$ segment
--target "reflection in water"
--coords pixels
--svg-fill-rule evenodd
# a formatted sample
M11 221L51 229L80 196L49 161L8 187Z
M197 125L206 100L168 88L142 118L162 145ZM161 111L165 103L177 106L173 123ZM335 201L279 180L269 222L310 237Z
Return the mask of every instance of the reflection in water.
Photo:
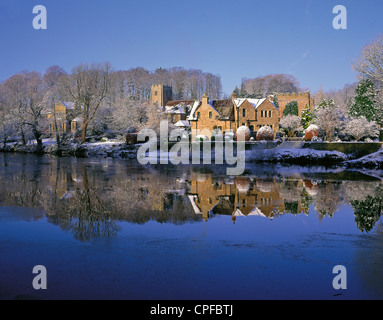
M98 237L112 237L117 235L120 221L142 224L152 220L177 224L196 221L207 220L217 215L231 215L234 224L240 216L258 216L272 219L283 214L309 214L310 208L314 209L320 220L334 215L343 204L350 204L354 210L356 224L361 232L370 232L380 219L382 211L382 182L377 179L350 180L343 171L339 180L336 176L301 174L282 175L277 173L271 176L260 174L232 177L214 173L207 173L192 167L143 167L134 163L108 159L99 160L83 159L69 159L20 155L0 154L0 202L2 206L10 206L38 208L44 211L49 222L56 224L79 240L88 240Z

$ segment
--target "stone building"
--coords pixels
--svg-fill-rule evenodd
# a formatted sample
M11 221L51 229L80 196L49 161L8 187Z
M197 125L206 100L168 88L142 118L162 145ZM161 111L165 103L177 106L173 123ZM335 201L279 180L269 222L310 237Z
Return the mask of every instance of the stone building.
M80 129L82 121L81 114L81 110L76 106L74 102L60 101L55 106L54 112L48 113L47 117L49 124L49 132L52 133L56 132L56 128L59 133L63 133L72 134L76 132L76 130Z
M278 100L280 115L282 118L285 107L288 103L293 101L297 101L298 105L298 113L299 117L301 113L304 108L305 108L306 104L309 106L310 110L314 110L314 100L311 96L309 92L306 92L302 93L289 93L275 94Z
M237 129L242 126L248 127L252 132L256 132L263 126L269 126L274 130L274 137L279 130L279 112L276 106L268 99L256 99L238 98L233 94L231 99L211 100L205 95L202 98L201 103L191 110L188 120L190 121L192 138L193 140L199 135L211 138L211 133L214 129L218 129L224 134L229 131L236 133Z
M151 91L150 102L159 106L166 106L167 102L172 100L172 87L160 84L158 85L152 85L151 87Z

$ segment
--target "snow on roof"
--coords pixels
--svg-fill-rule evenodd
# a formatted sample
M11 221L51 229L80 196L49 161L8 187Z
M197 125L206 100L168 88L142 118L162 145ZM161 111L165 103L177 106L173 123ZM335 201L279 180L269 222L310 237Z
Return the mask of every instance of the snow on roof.
M195 213L196 214L202 214L202 212L199 208L195 202L198 197L194 195L189 195L188 197Z
M165 109L165 113L180 113L184 114L185 113L185 109L181 106L166 106Z
M180 120L174 124L176 125L174 126L181 127L187 127L189 126L189 122L185 120Z
M74 102L66 101L61 101L62 104L65 108L73 110L74 108L75 110L75 104Z
M189 120L196 120L198 119L194 116L195 112L200 104L200 101L198 100L196 100L193 105L189 116L188 119Z
M265 98L260 99L244 98L235 98L234 101L237 107L240 107L246 100L249 101L250 104L254 106L255 110L256 109L267 99Z

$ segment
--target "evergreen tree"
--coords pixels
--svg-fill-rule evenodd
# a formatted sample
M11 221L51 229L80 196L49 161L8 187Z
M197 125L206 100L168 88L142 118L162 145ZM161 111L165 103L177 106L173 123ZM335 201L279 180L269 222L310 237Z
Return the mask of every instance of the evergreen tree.
M377 107L376 94L376 88L374 84L371 80L367 79L365 80L361 80L358 84L356 90L356 95L354 99L354 102L350 108L349 115L353 117L358 117L363 116L369 121L376 121L380 124L382 119L378 119Z
M237 85L233 91L233 95L234 94L237 96L235 97L239 97L240 93L238 88Z
M274 95L273 102L275 106L279 109L279 103L278 99L276 95Z
M295 100L286 104L283 114L283 116L292 115L299 116L298 107L298 102Z
M308 127L312 122L314 118L314 114L313 113L310 109L310 108L307 103L301 113L301 123L304 129L307 129Z

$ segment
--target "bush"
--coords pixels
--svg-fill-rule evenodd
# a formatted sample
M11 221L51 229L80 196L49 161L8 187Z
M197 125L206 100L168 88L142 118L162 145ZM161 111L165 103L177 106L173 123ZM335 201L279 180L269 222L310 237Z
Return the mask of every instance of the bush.
M274 131L268 126L264 126L260 128L257 133L256 138L258 141L263 140L270 141L274 140Z
M310 141L314 138L312 137L318 137L319 133L319 127L315 125L311 124L305 131L305 141Z
M239 133L244 134L245 141L249 141L250 137L250 135L251 133L249 128L245 126L240 126L237 130L236 135L236 139L238 142L238 135Z

